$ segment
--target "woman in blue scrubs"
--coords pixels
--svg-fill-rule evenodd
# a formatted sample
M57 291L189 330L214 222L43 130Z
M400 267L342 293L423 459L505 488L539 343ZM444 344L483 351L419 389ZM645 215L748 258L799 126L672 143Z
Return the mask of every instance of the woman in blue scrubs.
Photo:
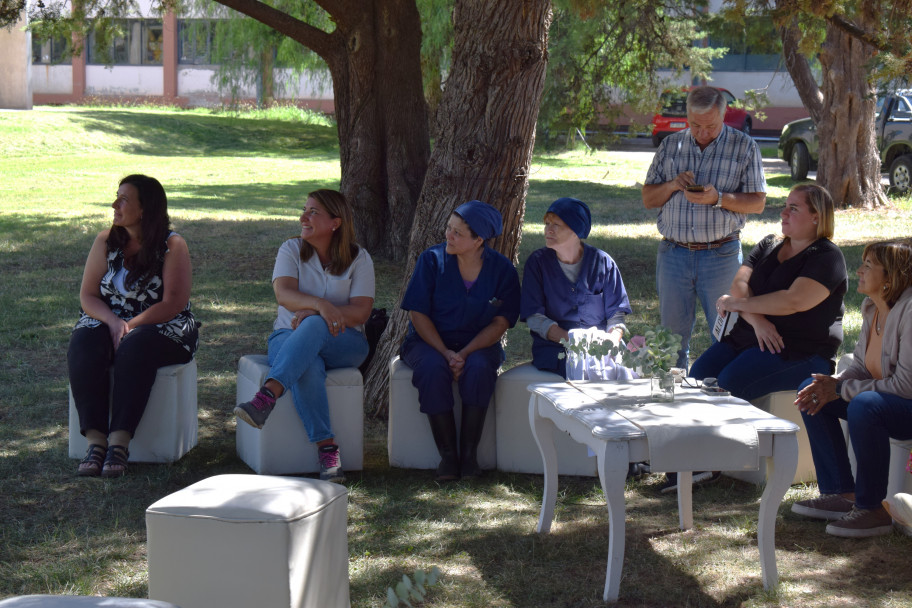
M517 272L509 260L486 245L486 241L502 233L502 217L496 208L474 199L458 207L447 222L446 241L424 251L418 259L401 307L409 312L409 330L400 350L401 359L413 369L413 384L419 392L420 412L427 414L441 460L437 470L437 480L444 481L481 475L476 453L489 402L493 394L498 369L506 357L500 342L507 329L515 325L519 315L520 290ZM457 441L452 381L457 381L462 403L461 430Z
M631 312L628 297L617 265L607 253L582 242L589 234L591 227L591 212L586 204L574 198L562 198L553 202L544 216L546 247L534 251L525 263L523 279L520 317L528 324L533 340L533 365L540 370L554 372L566 378L566 359L558 356L565 351L559 340L568 338L570 329L595 327L608 333L617 344L625 332L624 319Z

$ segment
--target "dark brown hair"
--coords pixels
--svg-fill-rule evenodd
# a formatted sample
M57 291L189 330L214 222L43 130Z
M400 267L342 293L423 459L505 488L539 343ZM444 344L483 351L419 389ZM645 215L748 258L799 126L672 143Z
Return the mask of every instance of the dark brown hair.
M129 184L136 188L141 210L141 247L138 253L124 261L128 272L125 283L137 290L141 290L143 284L155 276L160 274L163 266L164 256L167 249L166 238L170 231L170 222L167 206L167 198L161 183L154 178L139 174L131 174L120 180L119 185ZM120 249L124 249L130 240L129 232L122 226L112 226L106 244L108 253Z
M330 253L331 259L328 271L334 275L340 275L348 269L358 254L359 248L355 240L352 209L343 195L338 191L326 189L319 189L308 194L306 198L312 198L320 204L333 219L338 218L342 220L338 229L333 232L330 244ZM314 253L314 248L304 240L301 247L300 258L306 263Z

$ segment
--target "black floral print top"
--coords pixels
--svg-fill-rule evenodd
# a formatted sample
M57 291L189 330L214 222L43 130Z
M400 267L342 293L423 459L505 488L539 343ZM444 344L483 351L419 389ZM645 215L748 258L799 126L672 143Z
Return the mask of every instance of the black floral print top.
M123 251L119 249L107 253L107 270L100 283L101 298L118 317L126 321L131 319L163 299L163 281L159 274L144 281L137 282L142 284L127 285L124 279L121 290L114 278L124 269L124 260ZM189 302L184 310L172 319L164 323L156 324L160 334L176 342L193 355L198 347L198 324L191 311L191 306ZM103 323L81 311L80 318L73 329L97 327ZM166 239L176 234L173 230ZM141 286L141 291L134 290Z

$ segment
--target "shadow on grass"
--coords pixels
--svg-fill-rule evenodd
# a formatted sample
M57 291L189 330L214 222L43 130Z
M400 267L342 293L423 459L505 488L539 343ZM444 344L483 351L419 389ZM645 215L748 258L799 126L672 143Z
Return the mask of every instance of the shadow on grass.
M338 134L335 127L298 123L285 120L254 120L225 116L210 116L194 113L133 112L110 110L102 112L73 110L68 114L82 121L87 131L117 136L125 142L121 148L124 153L157 156L272 156L285 158L306 155L309 159L331 162L338 162Z

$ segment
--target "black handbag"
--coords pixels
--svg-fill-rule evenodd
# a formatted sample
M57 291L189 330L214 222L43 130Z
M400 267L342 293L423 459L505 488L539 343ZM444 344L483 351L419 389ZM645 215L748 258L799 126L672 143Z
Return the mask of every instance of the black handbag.
M381 336L387 325L389 319L385 308L374 308L365 324L364 330L369 346L369 352L366 358L359 368L362 374L366 373L368 367L374 355Z

